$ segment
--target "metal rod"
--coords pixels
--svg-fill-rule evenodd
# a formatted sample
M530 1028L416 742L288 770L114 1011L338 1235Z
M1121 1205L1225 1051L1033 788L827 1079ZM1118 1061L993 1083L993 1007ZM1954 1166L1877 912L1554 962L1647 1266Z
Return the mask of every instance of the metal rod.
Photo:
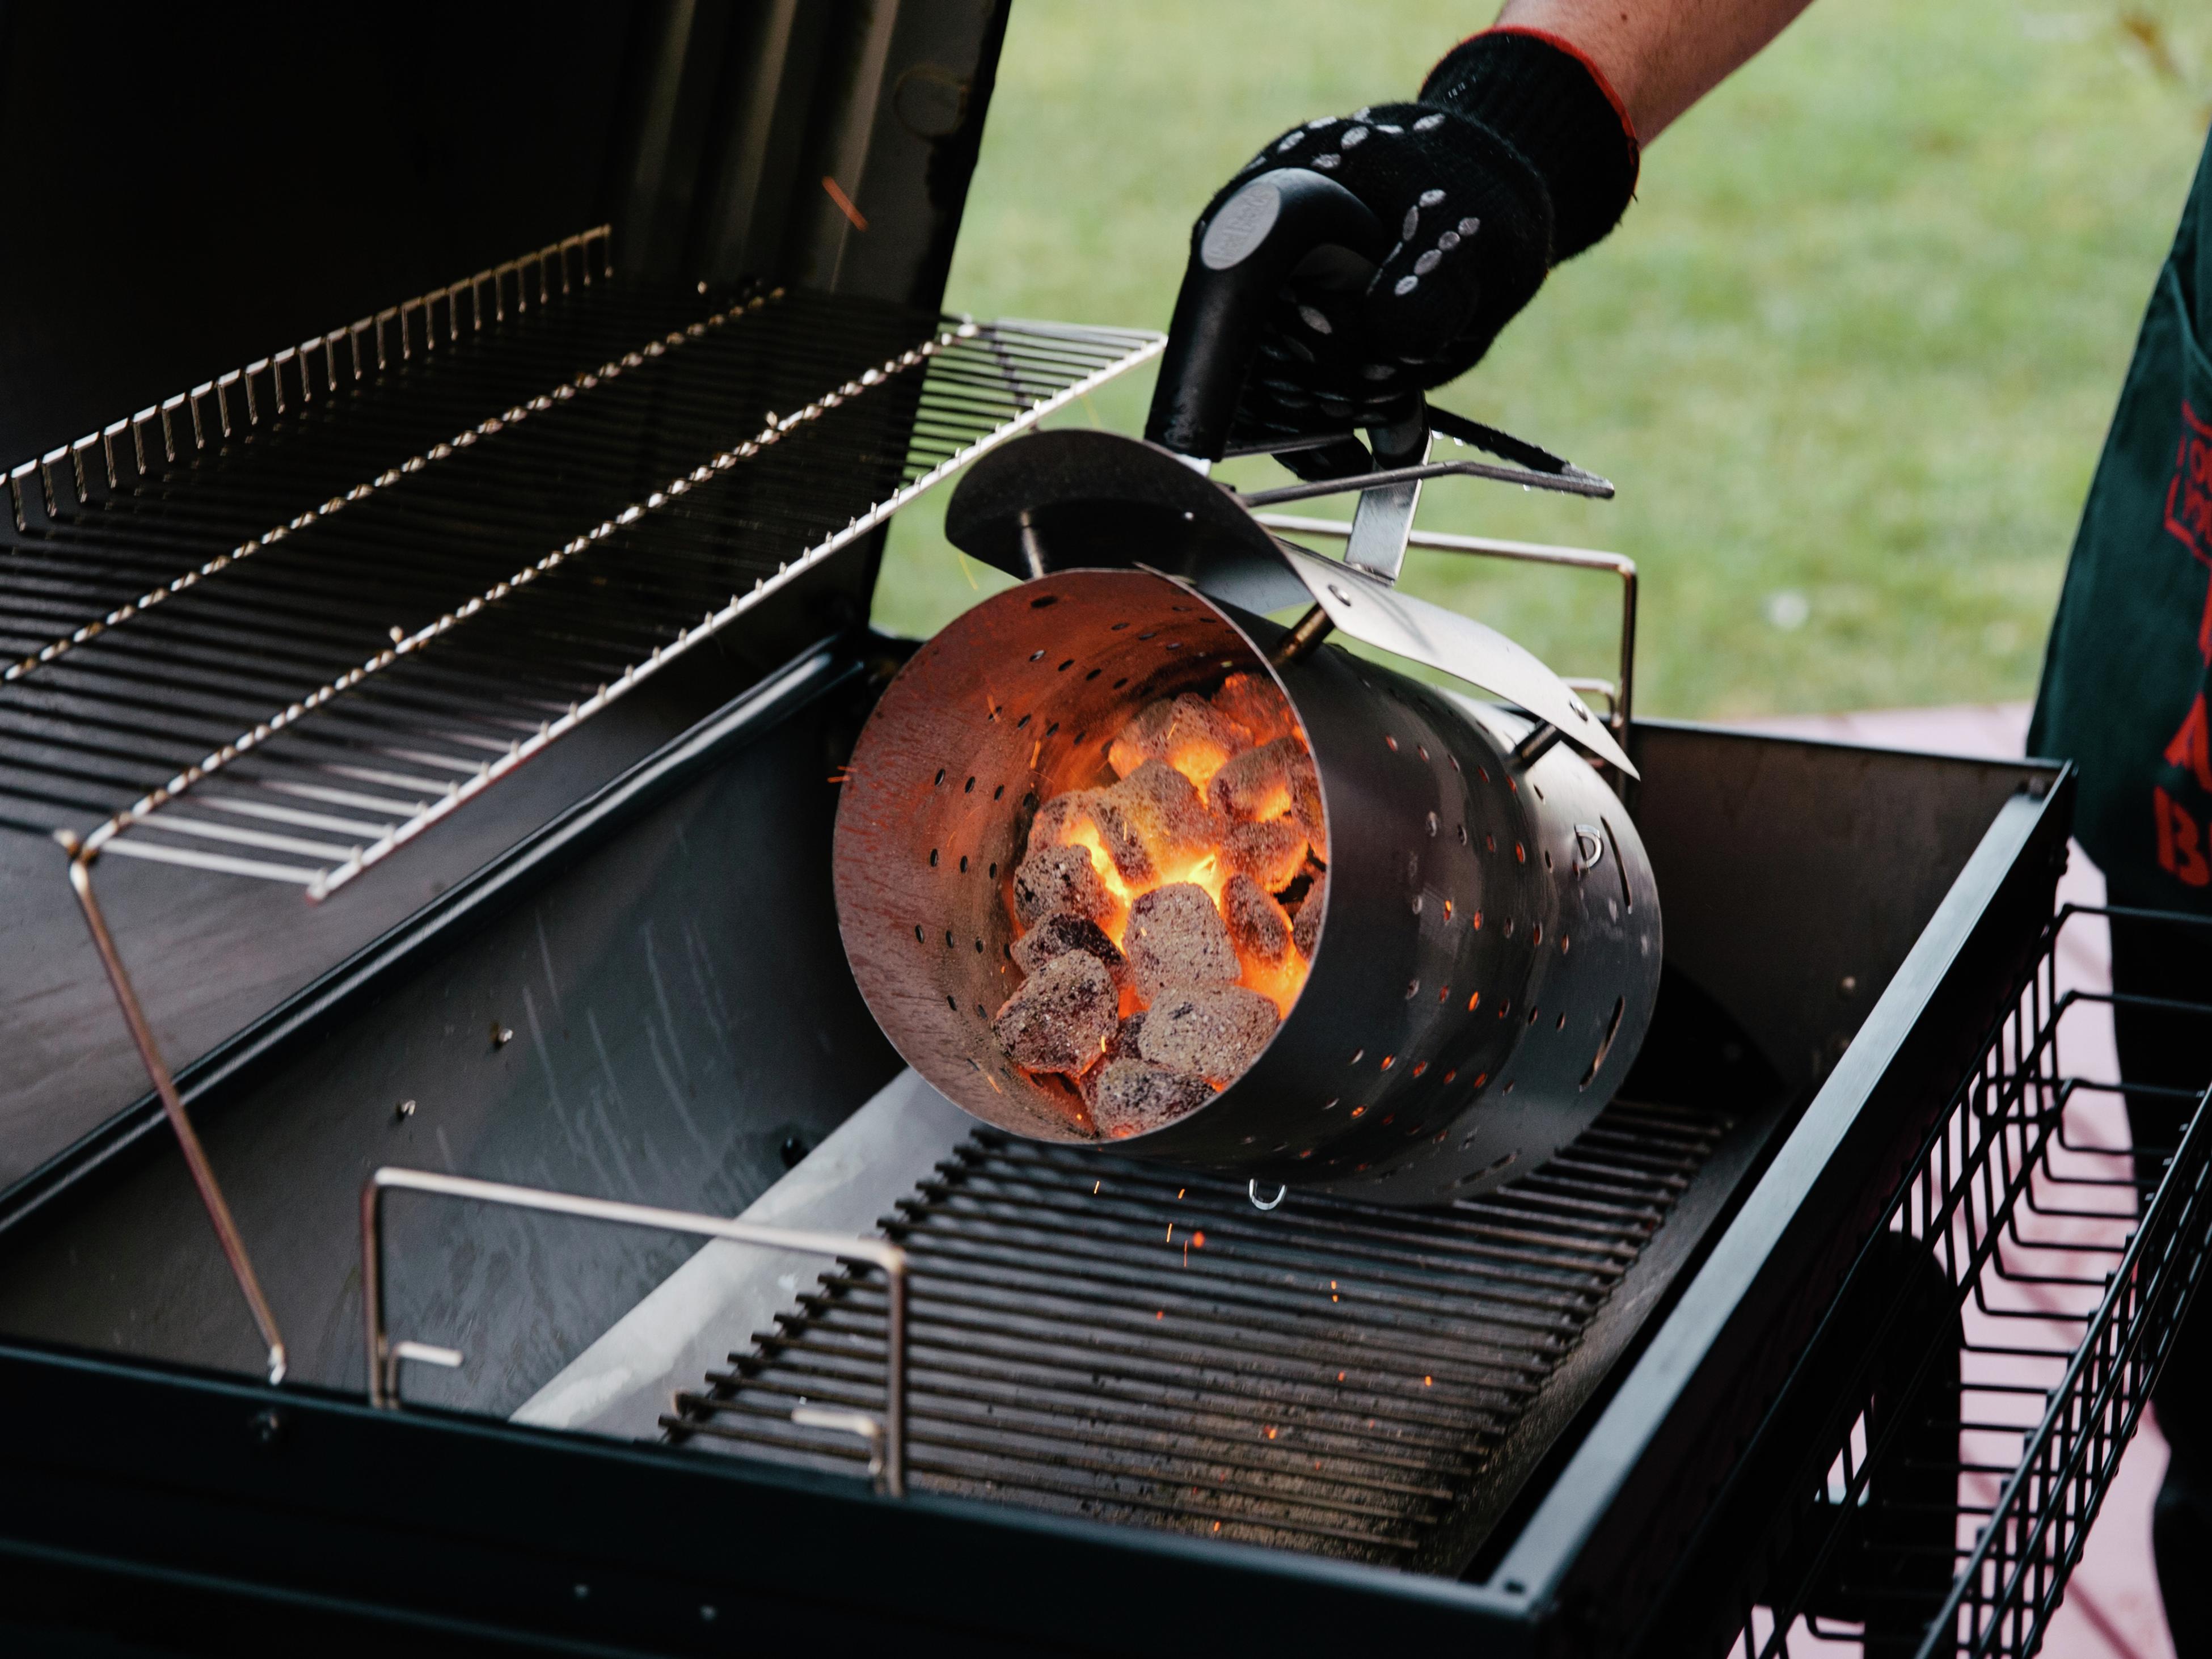
M1614 486L1606 479L1576 470L1562 475L1468 461L1448 461L1382 470L1342 478L1301 483L1240 495L1239 501L1249 508L1413 483L1431 478L1457 476L1478 477L1597 499L1612 499L1616 493Z
M1617 735L1625 734L1632 720L1639 571L1632 558L1607 551L1416 529L1408 538L1409 546L1521 562L1610 572L1621 579L1623 588L1619 678L1612 696L1613 714L1609 722ZM1253 516L1271 531L1349 538L1352 526L1348 520L1260 512Z
M82 846L73 834L64 830L56 838L69 855L68 875L128 1029L174 1133L224 1255L246 1302L266 1348L269 1382L281 1383L288 1368L286 1350L276 1318L262 1290L244 1243L143 1012L94 891L90 866L98 854Z
M1322 607L1316 604L1297 622L1269 653L1267 661L1279 669L1297 661L1318 646L1334 629L1334 624Z
M393 1349L388 1340L381 1254L381 1207L384 1194L394 1189L667 1231L872 1264L884 1273L887 1298L886 1402L882 1430L883 1490L892 1498L906 1496L907 1334L909 1266L906 1251L884 1241L756 1224L696 1213L386 1165L373 1172L362 1191L362 1268L370 1404L382 1409L398 1409Z
M1558 727L1545 722L1540 722L1513 751L1514 758L1524 768L1532 766L1554 746L1562 736Z

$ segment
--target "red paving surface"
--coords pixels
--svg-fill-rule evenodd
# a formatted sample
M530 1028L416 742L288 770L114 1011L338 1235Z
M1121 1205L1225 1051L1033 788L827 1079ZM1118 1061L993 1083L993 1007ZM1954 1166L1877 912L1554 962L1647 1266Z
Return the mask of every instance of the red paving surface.
M2170 1659L2173 1652L2161 1613L2151 1553L2151 1511L2167 1456L2165 1443L2148 1414L2107 1496L2042 1650L2054 1659ZM1973 756L2007 757L2021 754L2029 712L2024 703L1771 719L1753 723L1761 730L1888 747ZM2103 1079L2116 1077L2109 1015L2101 1008L2076 1007L2064 1024L2067 1071ZM2061 945L2062 981L2085 988L2109 984L2107 946L2102 927L2075 922ZM2069 1138L2084 1146L2124 1149L2129 1145L2124 1119L2115 1099L2088 1099L2069 1108ZM2077 847L2060 890L2061 902L2100 903L2105 896L2102 878ZM2011 1361L2014 1372L1999 1373L1993 1357L1982 1355L1966 1381L2049 1382L2049 1362ZM2074 1222L2075 1242L2093 1245L2124 1239L2127 1222ZM1820 1641L1800 1628L1790 1642L1791 1655L1856 1654L1856 1644ZM2082 1173L2125 1174L2120 1156L2088 1153L2075 1160ZM2082 1297L2051 1291L2053 1312L2069 1311ZM1974 1498L1985 1504L1995 1493L1994 1477L1968 1477L1989 1488Z

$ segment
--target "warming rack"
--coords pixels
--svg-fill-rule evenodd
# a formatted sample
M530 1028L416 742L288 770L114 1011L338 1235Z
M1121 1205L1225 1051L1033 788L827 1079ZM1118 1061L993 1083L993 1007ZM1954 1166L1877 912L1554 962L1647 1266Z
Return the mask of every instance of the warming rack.
M13 471L0 652L0 823L73 838L81 849L297 884L319 900L357 877L568 731L872 530L949 471L1158 351L1158 337L1132 331L939 318L897 307L782 290L691 289L622 280L601 229L258 362Z

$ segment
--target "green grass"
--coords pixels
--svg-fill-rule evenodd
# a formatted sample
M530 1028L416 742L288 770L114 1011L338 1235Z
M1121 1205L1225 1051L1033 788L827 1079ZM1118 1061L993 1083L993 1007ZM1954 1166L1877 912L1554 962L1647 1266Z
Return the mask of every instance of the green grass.
M1430 486L1421 519L1428 527L1608 548L1634 556L1645 575L1638 699L1643 712L1705 716L2026 697L2033 690L2069 544L2153 278L2167 247L2203 139L2212 37L2200 0L2129 5L2002 0L1825 0L1650 149L1638 200L1613 238L1557 273L1487 360L1438 400L1553 447L1620 484L1615 502L1582 502L1468 482ZM1195 207L1267 137L1298 118L1409 94L1439 52L1480 20L1468 3L1018 0L946 301L955 310L1165 326ZM1569 673L1607 673L1616 614L1608 581L1416 553L1407 586L1491 621ZM941 540L941 502L920 502L895 527L875 609L880 626L927 633L1005 580L968 563ZM1065 417L1138 430L1150 383L1133 376Z

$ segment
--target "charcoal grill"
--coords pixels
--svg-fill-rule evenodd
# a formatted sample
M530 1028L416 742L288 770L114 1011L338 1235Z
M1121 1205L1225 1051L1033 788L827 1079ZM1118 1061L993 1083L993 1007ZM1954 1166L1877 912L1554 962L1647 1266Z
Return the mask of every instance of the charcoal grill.
M1130 331L945 318L937 305L1004 12L896 6L667 11L517 53L456 23L446 34L517 146L457 144L434 99L377 106L374 77L321 75L349 39L240 35L256 84L324 86L331 107L290 143L336 179L363 178L356 134L477 156L488 197L362 189L374 218L332 218L249 146L170 251L174 290L140 294L134 264L58 240L35 296L120 421L73 402L79 377L22 373L5 421L45 422L9 481L0 788L15 963L0 1018L39 1073L6 1102L0 1626L21 1645L219 1652L254 1643L648 1652L935 1640L978 1652L1261 1646L1293 1652L1434 1643L1566 1653L1766 1650L1804 1625L1925 1651L2032 1649L2204 1258L2203 1141L2192 1124L2136 1217L2133 1169L2098 1148L2086 1102L2117 1079L2058 1063L2049 1033L2089 1006L2050 976L2072 787L2063 767L1944 760L1630 719L1626 653L1604 723L1668 918L1650 1031L1610 1109L1487 1190L1419 1208L1297 1186L1262 1211L1241 1178L978 1129L882 1042L847 968L831 899L836 780L910 647L860 625L886 516L963 459L1088 441L1016 435L1162 343ZM107 158L162 143L168 112L106 109L92 81L195 61L198 35L72 41L67 17L0 19L0 106L45 110L38 137ZM1354 515L1266 522L1380 573L1408 544L1605 570L1633 608L1633 566L1613 556L1408 532L1417 485L1452 468L1603 490L1525 444L1491 462L1431 463L1389 446ZM1344 487L1328 477L1240 501L1173 461L1182 511L1219 513L1230 551L1178 543L1160 578L1316 599L1251 513ZM1983 1310L2062 1253L2075 1258L2016 1416L1990 1416ZM1080 538L1082 479L1064 503L982 555L1048 582ZM244 226L329 255L293 265L221 258ZM364 1258L360 1199L379 1170L386 1202ZM889 1329L887 1273L910 1293L908 1340ZM201 269L228 272L252 303L200 294ZM1519 740L1526 715L1455 703ZM83 927L113 945L112 992Z

